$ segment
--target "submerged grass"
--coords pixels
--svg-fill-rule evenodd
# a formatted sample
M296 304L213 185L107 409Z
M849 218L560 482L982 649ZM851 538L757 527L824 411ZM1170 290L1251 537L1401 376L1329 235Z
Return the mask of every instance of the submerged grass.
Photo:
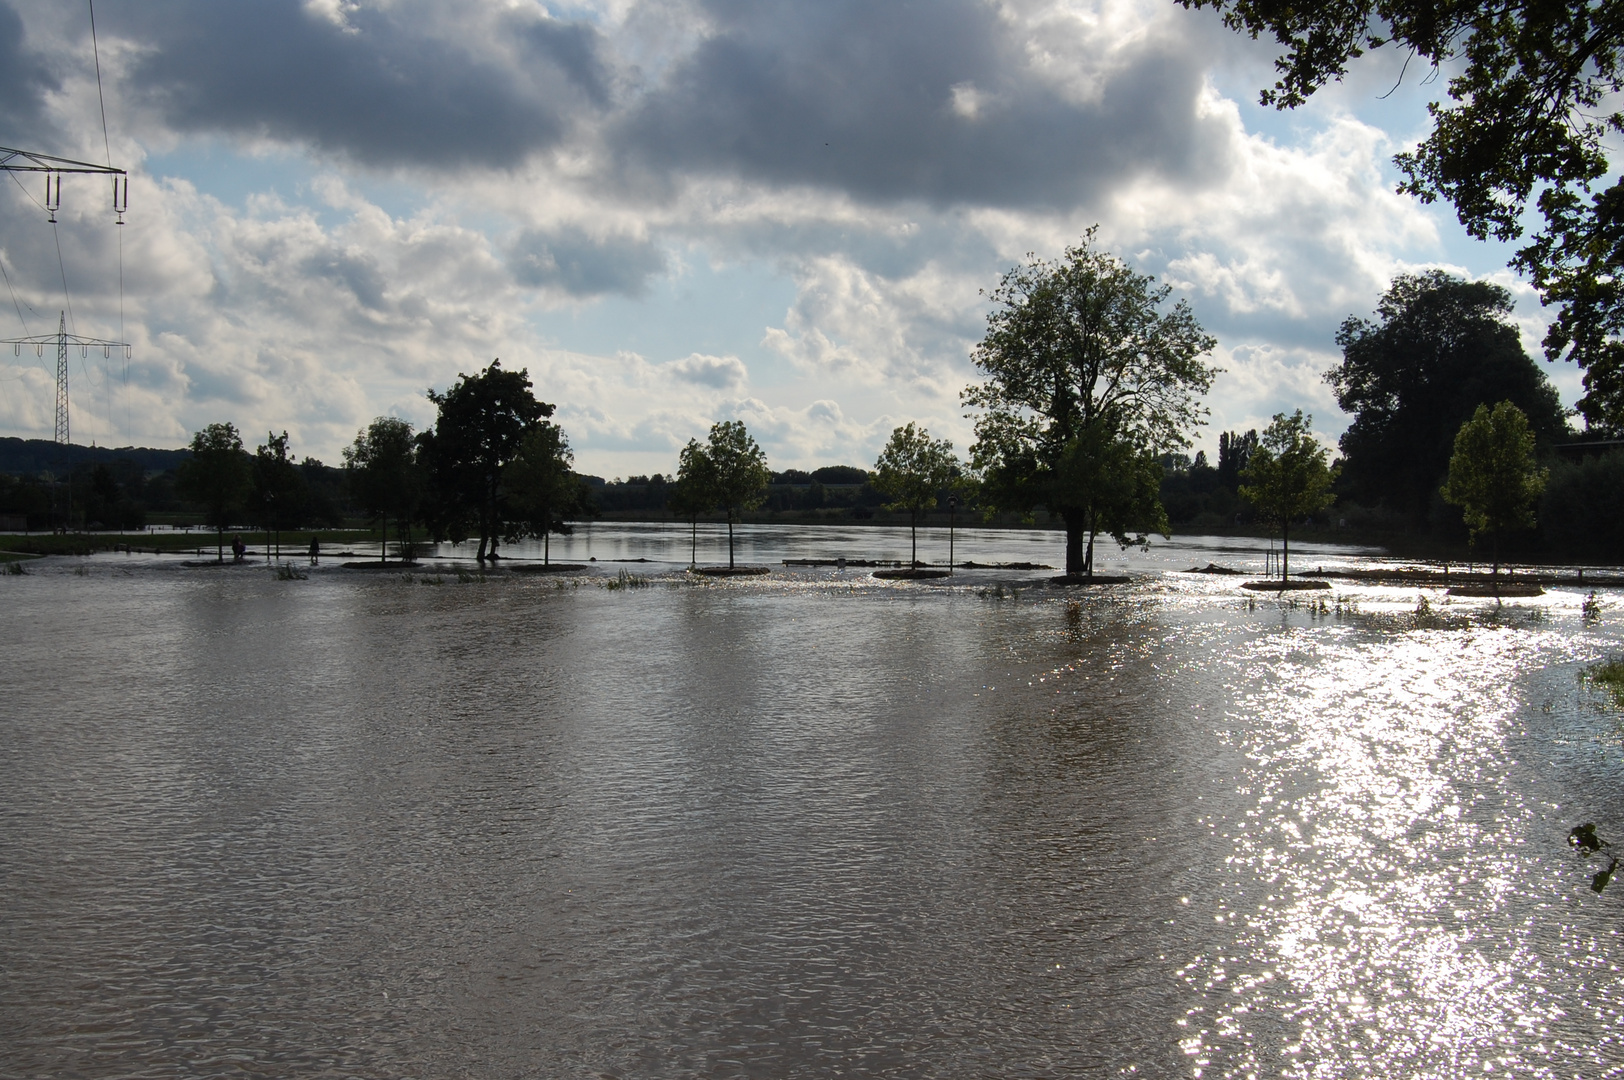
M1613 658L1590 667L1585 673L1585 677L1590 683L1608 692L1616 705L1624 708L1624 659Z
M604 584L604 588L614 591L625 589L645 588L651 586L651 581L648 577L629 573L624 569L620 569L614 579L606 580Z

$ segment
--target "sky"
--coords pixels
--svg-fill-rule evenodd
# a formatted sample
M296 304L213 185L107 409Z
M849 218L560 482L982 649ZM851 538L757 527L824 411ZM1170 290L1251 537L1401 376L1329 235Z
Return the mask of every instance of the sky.
M1394 274L1438 266L1511 289L1527 349L1537 357L1546 317L1529 287L1505 268L1509 249L1468 239L1449 210L1396 194L1392 156L1422 138L1443 80L1380 50L1294 113L1259 107L1276 53L1168 0L929 0L482 2L312 0L245 4L97 1L92 4L0 1L0 144L129 169L129 213L115 226L106 177L67 177L54 228L38 176L13 174L0 188L0 316L7 338L54 332L62 310L78 335L130 342L129 354L71 351L72 441L178 448L208 422L235 422L250 446L286 429L295 454L336 462L362 426L382 414L432 424L426 393L492 362L526 370L566 431L580 471L607 477L674 471L679 448L720 420L743 419L776 469L871 463L893 428L914 421L967 452L974 428L960 403L999 277L1031 255L1053 259L1097 225L1097 244L1174 289L1217 340L1209 422L1190 441L1213 457L1220 431L1262 427L1274 413L1303 408L1329 443L1347 426L1322 375L1340 360L1334 334L1349 315L1368 317ZM0 348L0 436L53 437L55 358ZM1577 371L1540 360L1569 405L1580 394Z

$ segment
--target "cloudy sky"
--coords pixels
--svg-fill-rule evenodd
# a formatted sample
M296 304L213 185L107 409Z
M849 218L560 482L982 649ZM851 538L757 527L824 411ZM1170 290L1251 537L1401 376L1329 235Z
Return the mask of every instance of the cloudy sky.
M1467 240L1449 212L1395 195L1391 156L1424 133L1430 85L1379 54L1298 113L1280 115L1255 104L1275 54L1165 0L879 2L875 0L483 2L94 3L108 142L104 141L87 4L0 2L0 144L118 165L131 170L129 224L114 226L105 178L68 178L54 231L37 176L0 187L3 337L52 332L66 304L78 334L133 342L132 358L72 355L74 441L178 447L203 423L231 419L254 441L286 428L296 453L331 460L374 415L432 420L424 393L492 360L528 369L543 400L556 402L583 471L609 476L674 469L678 447L719 419L745 419L776 468L870 462L894 425L916 420L965 449L972 430L958 403L988 311L981 293L1028 252L1054 257L1097 222L1101 244L1173 286L1220 341L1210 421L1194 442L1212 452L1220 430L1261 426L1274 411L1305 407L1329 440L1346 426L1320 375L1338 359L1333 333L1348 314L1368 314L1393 273L1437 264L1513 287L1531 352L1544 330L1538 302L1504 267L1507 251ZM0 435L52 437L54 358L3 350ZM1579 382L1570 366L1546 366L1569 403Z

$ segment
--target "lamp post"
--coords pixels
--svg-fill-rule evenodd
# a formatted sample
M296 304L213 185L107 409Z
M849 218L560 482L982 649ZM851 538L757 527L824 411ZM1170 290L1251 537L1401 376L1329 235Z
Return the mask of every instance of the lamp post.
M950 577L954 574L954 538L956 518L957 497L955 493L949 493L948 504L950 512L950 552L948 572Z

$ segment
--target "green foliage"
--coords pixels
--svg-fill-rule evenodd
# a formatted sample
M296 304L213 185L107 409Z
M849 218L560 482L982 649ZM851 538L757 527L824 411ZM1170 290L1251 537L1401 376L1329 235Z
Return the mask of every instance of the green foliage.
M919 516L935 506L939 496L958 479L960 469L950 441L931 439L928 430L911 423L895 429L877 461L873 481L874 487L891 500L886 508L909 512L912 538L911 564L917 565L917 523Z
M1330 507L1335 497L1332 488L1336 472L1327 465L1327 450L1311 434L1312 418L1298 409L1292 415L1276 414L1250 455L1239 494L1252 504L1261 518L1280 526L1283 541L1282 580L1287 577L1289 570L1289 525L1294 520L1310 516Z
M1106 474L1078 458L1155 456L1187 444L1186 433L1205 418L1198 398L1209 389L1216 370L1201 361L1216 342L1201 329L1183 300L1162 311L1171 290L1093 246L1093 231L1054 263L1034 258L1006 273L993 292L987 332L973 358L985 381L964 390L963 403L979 412L971 462L984 480L982 500L986 509L1026 512L1041 504L1062 517L1067 525L1067 573L1084 571L1083 535L1091 542L1115 496L1089 484Z
M1457 434L1442 497L1460 508L1474 539L1485 532L1498 538L1507 531L1532 528L1535 523L1535 507L1547 480L1547 471L1536 463L1534 436L1522 411L1507 400L1490 407L1481 404Z
M1379 301L1376 321L1349 317L1336 336L1345 358L1326 375L1341 407L1355 417L1341 441L1346 473L1344 491L1365 506L1385 505L1406 515L1414 526L1426 521L1433 495L1446 473L1454 435L1479 405L1511 400L1529 417L1539 442L1560 441L1566 434L1566 420L1555 389L1522 347L1519 330L1512 322L1512 301L1508 290L1488 282L1467 282L1439 270L1397 276Z
M1270 33L1286 52L1275 62L1279 80L1262 94L1263 103L1293 109L1328 81L1341 79L1351 59L1391 43L1422 66L1451 69L1446 101L1429 103L1434 128L1419 145L1395 159L1405 178L1399 189L1429 203L1441 197L1452 203L1463 226L1474 236L1512 242L1522 236L1530 199L1536 197L1544 226L1515 254L1513 265L1529 276L1545 301L1561 309L1544 342L1552 360L1568 351L1587 370L1585 396L1578 405L1592 427L1617 430L1624 421L1624 386L1617 338L1624 326L1624 178L1596 194L1591 188L1609 173L1609 139L1624 131L1617 95L1624 85L1620 48L1624 41L1624 3L1618 0L1562 4L1507 0L1459 5L1407 0L1357 0L1353 3L1304 5L1286 0L1180 0L1185 6L1221 10L1227 27L1250 34Z
M256 449L252 463L249 503L259 524L268 531L277 532L300 525L304 516L308 500L308 488L303 475L289 455L289 435L285 430L280 436L267 432L267 442Z
M443 394L430 390L427 395L439 408L434 428L420 436L422 459L432 479L431 528L438 539L462 539L475 530L479 536L478 559L495 554L498 534L502 531L505 510L501 482L503 468L517 455L526 434L555 411L553 405L536 400L527 371L502 371L499 359L475 376L459 374L457 382Z
M1146 545L1151 531L1167 537L1171 530L1160 494L1165 471L1155 450L1137 444L1104 417L1088 425L1064 447L1055 474L1056 502L1062 506L1078 506L1083 513L1087 545L1083 568L1085 576L1092 576L1094 539L1100 532L1111 536L1121 548Z
M190 443L191 457L178 469L177 490L182 497L203 507L206 523L217 529L217 558L223 562L223 530L232 523L232 517L240 511L250 488L250 462L239 434L232 423L215 423L194 434Z
M354 501L368 516L382 524L383 540L380 551L380 560L386 558L388 522L392 519L408 538L402 552L409 559L409 525L418 515L423 489L417 446L410 423L397 417L377 417L344 451L345 468Z
M1618 527L1624 520L1624 449L1576 461L1560 459L1551 462L1546 486L1541 496L1537 515L1541 531L1551 550L1610 564L1624 564L1624 531Z
M718 504L715 467L704 446L694 439L690 439L679 455L679 466L676 481L669 496L667 505L674 514L689 518L691 526L691 567L696 560L696 534L698 517L714 510Z
M711 505L726 511L729 531L729 568L734 567L733 525L743 511L758 506L763 499L770 475L765 455L741 421L726 421L711 426L704 454L709 463L710 491L714 500Z
M510 540L536 535L544 540L544 563L550 562L550 534L567 535L572 531L567 519L592 513L592 502L584 481L572 471L573 455L562 428L545 420L526 433L514 458L506 465L502 474L502 490L506 500L506 534Z

